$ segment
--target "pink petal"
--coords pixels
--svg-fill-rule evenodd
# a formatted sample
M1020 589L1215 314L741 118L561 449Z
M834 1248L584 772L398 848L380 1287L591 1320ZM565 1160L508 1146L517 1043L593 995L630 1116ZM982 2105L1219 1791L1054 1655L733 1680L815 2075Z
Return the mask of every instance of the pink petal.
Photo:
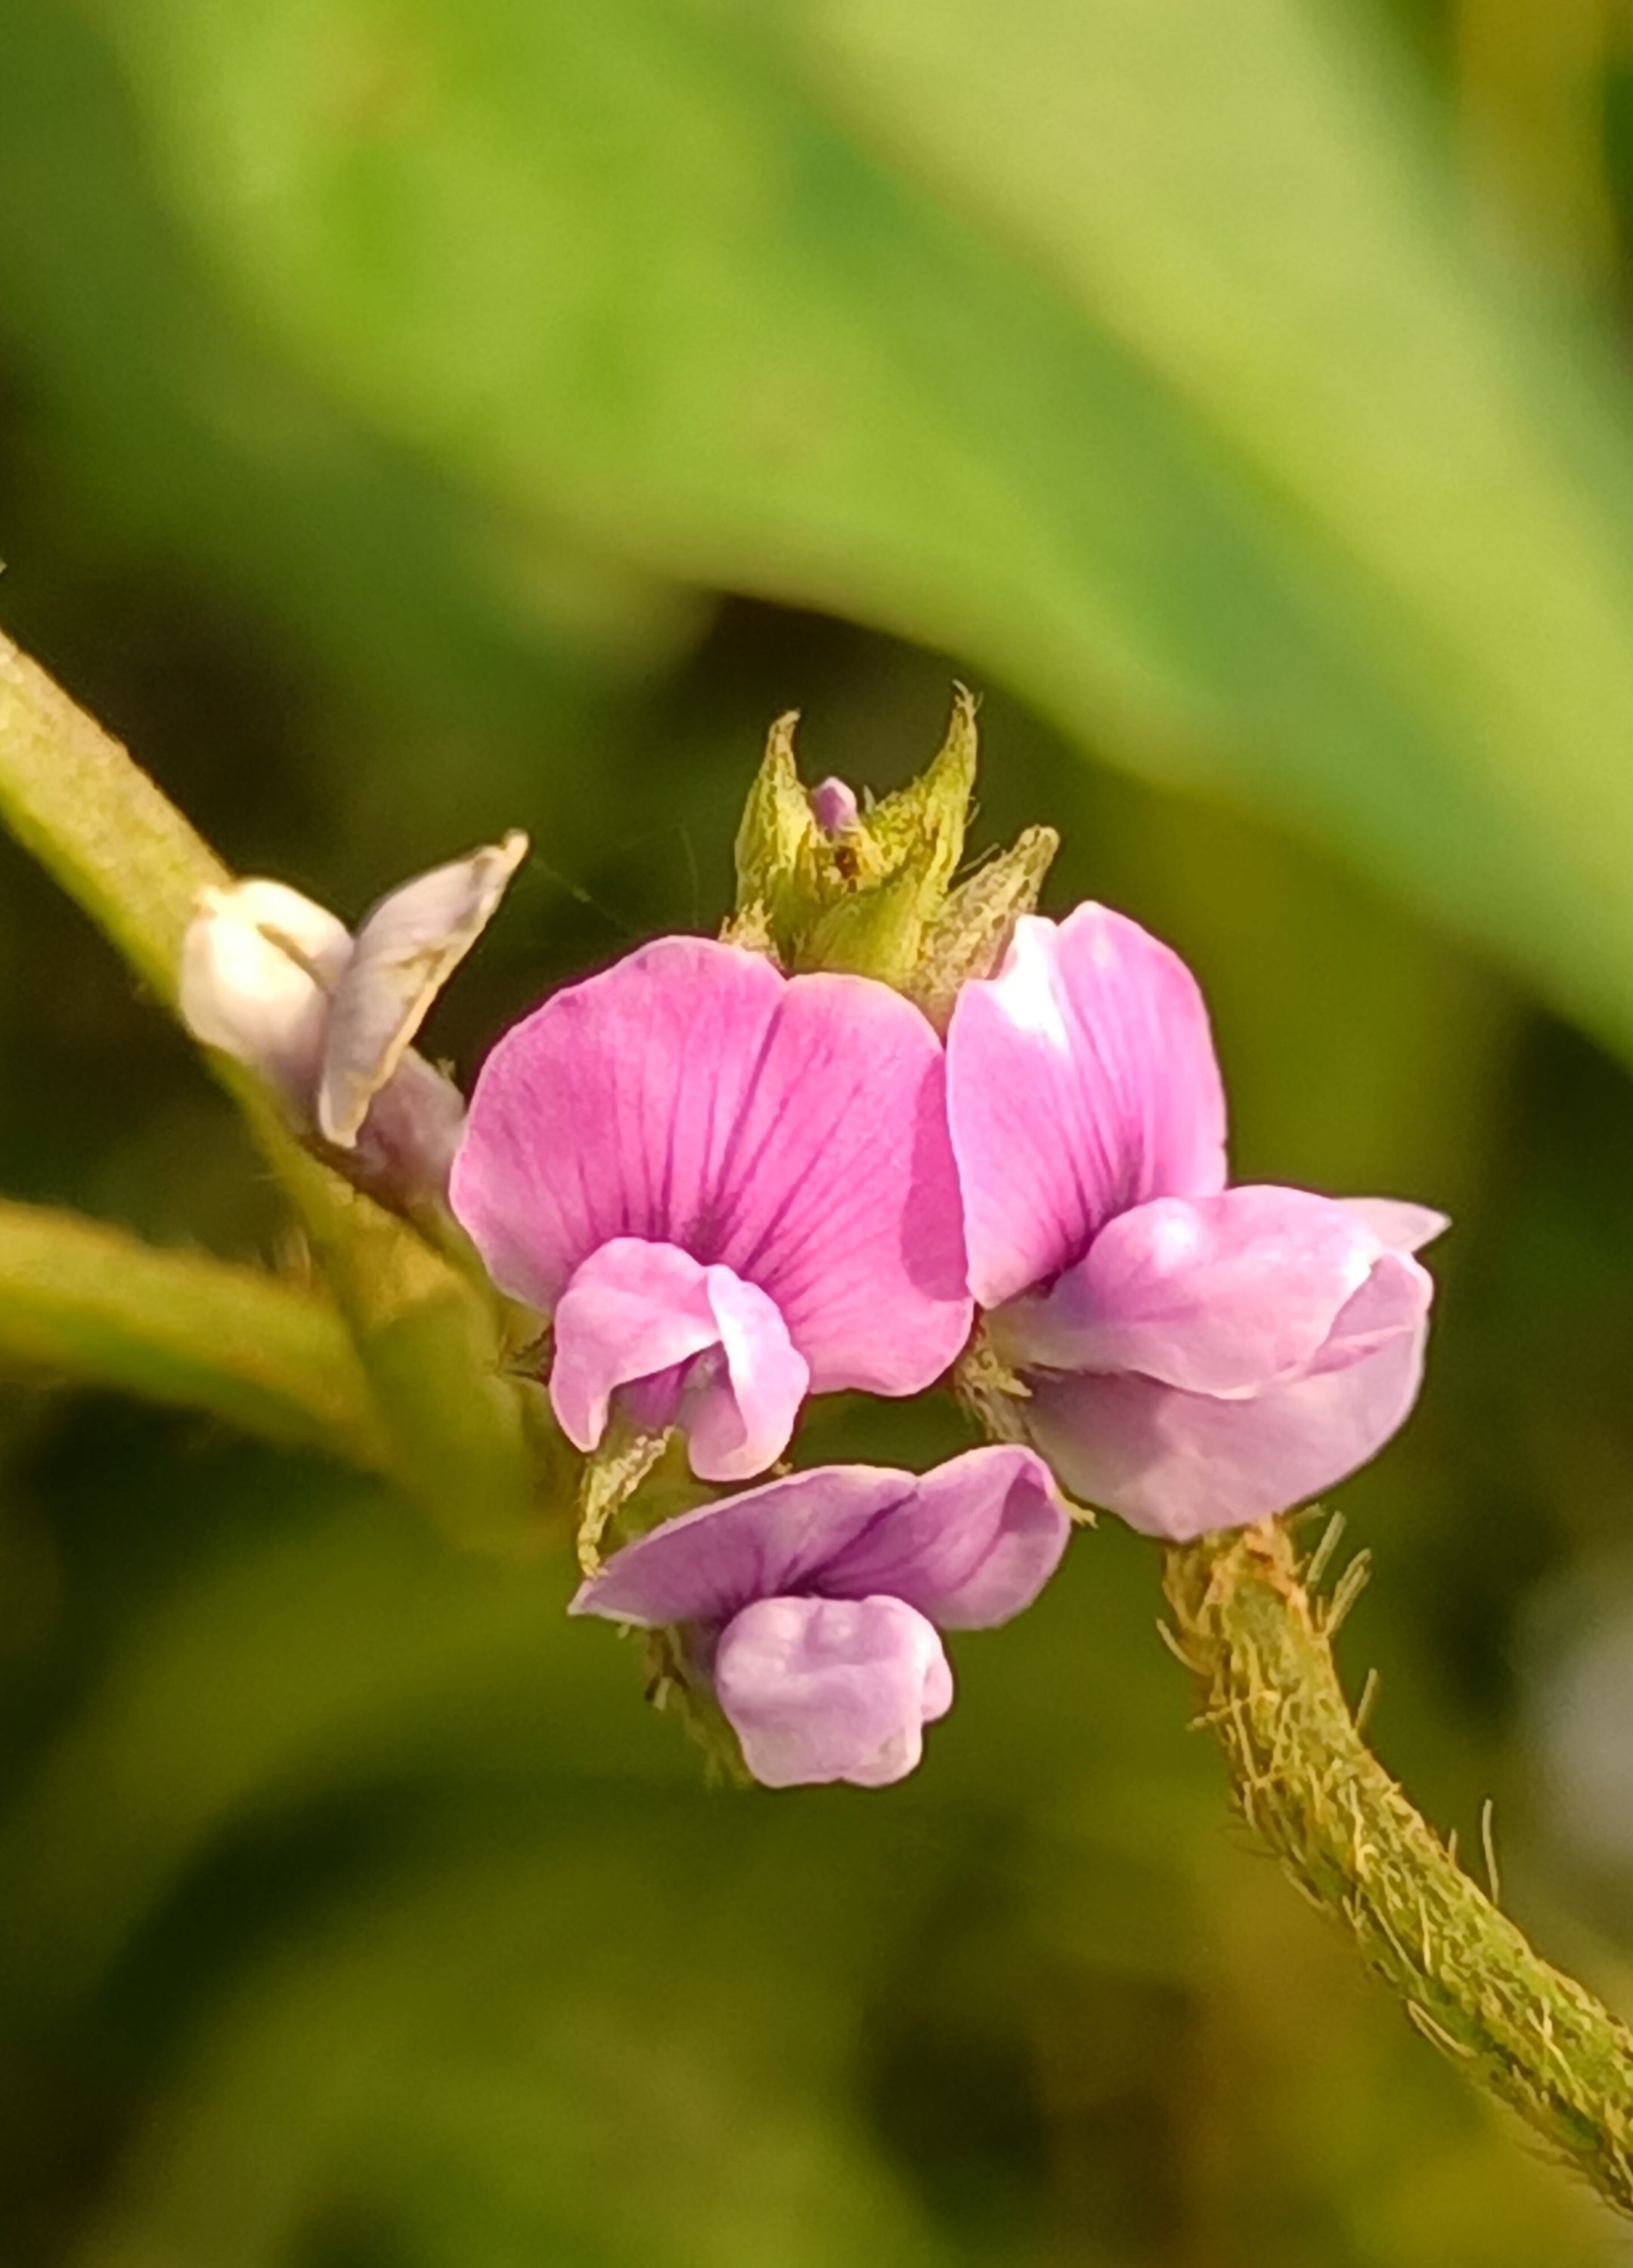
M315 1116L325 1138L342 1147L352 1147L372 1100L387 1084L441 988L490 919L528 846L526 836L514 831L503 841L414 878L381 899L361 923L349 955L333 979Z
M1386 1247L1406 1255L1413 1254L1443 1233L1450 1225L1449 1217L1438 1211L1408 1201L1368 1197L1340 1199L1345 1209L1362 1221Z
M713 1197L713 1256L773 1297L811 1370L813 1392L852 1387L894 1395L918 1392L958 1355L970 1328L958 1182L945 1123L945 1062L939 1042L917 1009L887 988L859 977L817 974L788 981Z
M913 1609L891 1596L847 1602L775 1596L750 1604L725 1627L715 1657L712 1677L721 1706L738 1734L748 1770L762 1784L776 1787L844 1781L869 1787L892 1784L908 1774L921 1760L923 1726L946 1713L953 1698L953 1678L934 1627Z
M701 1479L724 1483L751 1479L769 1469L787 1447L810 1382L809 1365L794 1348L779 1310L765 1293L741 1281L726 1267L714 1264L706 1270L710 1304L720 1337L721 1366L717 1374L682 1397L680 1415L688 1428L690 1468Z
M481 1073L452 1182L451 1202L501 1287L549 1311L589 1254L620 1235L680 1247L704 1263L719 1263L774 1300L819 1391L844 1387L907 1395L930 1383L954 1358L969 1328L956 1175L945 1128L944 1058L933 1032L915 1007L887 989L860 977L825 975L784 979L764 959L733 946L679 938L648 946L599 976L559 993L500 1041Z
M824 1595L857 1598L885 1593L904 1600L942 1628L989 1627L1003 1623L1033 1602L1060 1562L1070 1534L1069 1519L1044 1461L1025 1447L1001 1446L974 1449L938 1467L919 1481L911 1497L876 1520L828 1562L813 1580Z
M1201 994L1182 961L1133 922L1095 904L1082 905L1063 924L1023 917L999 975L960 990L948 1036L950 1121L964 1198L971 1291L989 1308L1048 1279L1080 1258L1111 1217L1157 1196L1210 1196L1225 1183L1225 1101Z
M451 1184L451 1202L501 1289L551 1312L574 1271L599 1247L622 1235L682 1246L704 1262L720 1254L697 1248L739 1117L786 983L761 956L696 939L673 938L647 946L600 975L560 991L501 1037L481 1070Z
M1204 1198L1159 1197L1117 1216L1097 1235L1085 1258L1062 1276L1045 1297L1013 1301L996 1320L998 1348L1011 1361L1063 1370L1139 1373L1193 1392L1225 1395L1254 1391L1307 1365L1322 1347L1345 1305L1367 1280L1383 1249L1379 1240L1350 1207L1307 1192L1270 1186L1242 1186Z
M457 1087L411 1048L406 1052L383 1088L374 1096L357 1135L349 1169L359 1186L399 1204L406 1195L445 1194L452 1162L463 1130L466 1106Z
M1341 1369L1366 1357L1402 1333L1416 1329L1426 1319L1433 1297L1433 1281L1421 1263L1401 1252L1390 1250L1381 1254L1365 1282L1340 1313L1326 1342L1306 1366L1306 1375Z
M923 1476L865 1466L828 1466L790 1476L667 1522L620 1551L576 1596L571 1610L647 1624L722 1621L756 1597L801 1593L853 1600L884 1592L898 1595L945 1628L987 1626L1006 1620L1033 1601L1057 1565L1069 1535L1069 1520L1043 1461L1028 1448L1003 1445L968 1451Z
M709 1295L707 1270L690 1256L672 1247L623 1238L605 1244L576 1272L556 1310L555 1350L549 1384L552 1405L568 1439L585 1452L598 1447L607 1422L614 1389L670 1370L718 1343L719 1332Z
M766 1295L718 1266L708 1268L674 1247L622 1238L601 1247L576 1272L556 1310L551 1401L567 1437L583 1450L596 1447L605 1430L614 1390L641 1381L662 1382L664 1392L646 1396L640 1420L657 1426L678 1421L688 1428L691 1469L705 1480L749 1479L768 1468L786 1447L808 1383L808 1367L792 1347L778 1311ZM717 1349L715 1363L698 1362L688 1376L683 1366Z
M1368 1461L1401 1425L1412 1407L1421 1379L1428 1319L1421 1307L1416 1319L1384 1334L1372 1313L1373 1342L1361 1358L1326 1367L1320 1356L1307 1373L1251 1397L1229 1399L1188 1393L1139 1376L1039 1376L1028 1410L1028 1430L1067 1487L1087 1501L1112 1510L1144 1532L1179 1541L1279 1512L1318 1495ZM1364 1316L1377 1297L1369 1285L1354 1303ZM1342 1350L1345 1334L1339 1329L1328 1351Z
M649 1626L723 1621L757 1598L804 1591L816 1574L875 1521L911 1500L919 1484L911 1473L857 1465L820 1467L772 1482L668 1521L619 1551L597 1575L582 1585L569 1610Z

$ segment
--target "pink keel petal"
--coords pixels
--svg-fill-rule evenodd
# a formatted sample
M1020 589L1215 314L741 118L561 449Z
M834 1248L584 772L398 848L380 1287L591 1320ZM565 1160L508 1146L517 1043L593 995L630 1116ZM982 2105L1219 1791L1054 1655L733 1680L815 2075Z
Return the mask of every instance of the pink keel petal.
M921 1760L923 1725L946 1713L953 1696L951 1673L934 1627L911 1607L891 1596L846 1601L771 1596L749 1604L723 1631L714 1661L714 1683L723 1710L739 1737L747 1769L764 1785L779 1787L845 1780L864 1786L886 1786L908 1775Z
M1139 1377L1085 1374L1038 1379L1028 1410L1029 1431L1067 1487L1088 1502L1113 1510L1141 1531L1178 1541L1274 1513L1314 1497L1367 1462L1406 1419L1421 1381L1427 1318L1394 1332L1342 1368L1319 1368L1251 1397L1231 1399L1191 1394Z
M964 1198L971 1288L979 1305L994 1307L1071 1266L1112 1216L1157 1196L1210 1196L1224 1185L1224 1098L1203 1005L1194 979L1178 957L1130 920L1089 903L1060 924L1023 917L998 976L963 986L954 1008L948 1040L950 1123Z
M1019 1300L1003 1311L997 1324L1000 1348L1012 1360L1063 1370L1136 1373L1195 1393L1239 1395L1304 1368L1323 1345L1347 1302L1367 1280L1383 1247L1354 1211L1335 1201L1289 1188L1242 1186L1203 1199L1161 1197L1119 1215L1099 1233L1085 1257L1041 1298Z

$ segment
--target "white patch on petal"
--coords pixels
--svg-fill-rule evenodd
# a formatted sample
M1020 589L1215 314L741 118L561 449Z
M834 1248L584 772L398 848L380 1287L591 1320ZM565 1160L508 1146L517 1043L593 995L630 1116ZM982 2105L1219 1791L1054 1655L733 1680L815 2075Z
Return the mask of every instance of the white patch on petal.
M1019 1032L1040 1038L1060 1055L1070 1053L1070 1035L1057 990L1052 924L1030 916L1017 922L1013 940L1002 973L989 983L992 998L1008 1021Z
M1346 1257L1342 1272L1345 1298L1350 1296L1368 1280L1385 1248L1378 1239L1367 1234L1364 1241L1358 1240Z
M1150 1256L1156 1268L1166 1275L1185 1267L1194 1257L1201 1241L1199 1225L1193 1211L1176 1210L1165 1211L1157 1218L1151 1241Z
M300 1041L311 1019L320 1014L324 992L343 967L351 947L349 934L336 917L283 884L251 880L226 888L203 891L184 939L179 982L182 1018L195 1037L277 1078L291 1044Z

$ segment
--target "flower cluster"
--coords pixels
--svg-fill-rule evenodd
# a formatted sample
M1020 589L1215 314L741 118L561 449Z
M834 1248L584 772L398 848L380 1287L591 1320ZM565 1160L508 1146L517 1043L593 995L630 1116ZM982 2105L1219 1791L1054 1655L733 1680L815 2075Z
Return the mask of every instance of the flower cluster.
M1353 1470L1401 1424L1416 1389L1431 1283L1410 1251L1443 1224L1420 1207L1225 1183L1223 1094L1198 989L1178 958L1130 921L1089 904L1061 924L1023 916L997 974L962 986L945 1045L909 1001L864 976L784 974L735 945L668 939L558 994L499 1042L475 1086L451 1200L499 1285L553 1319L549 1395L568 1437L593 1452L618 1410L635 1428L682 1430L694 1473L714 1483L754 1479L783 1454L805 1394L845 1387L911 1395L942 1376L964 1346L978 1302L992 1352L1012 1374L1014 1420L1033 1446L960 1457L926 1479L837 1467L775 1482L674 1521L628 1547L579 1591L576 1610L692 1631L692 1653L762 1781L894 1779L917 1761L921 1727L948 1706L952 1685L934 1628L997 1624L1032 1602L1063 1550L1068 1518L1048 1474L1139 1527L1174 1539L1281 1510Z
M1063 1556L1070 1522L1058 1484L1171 1541L1280 1512L1352 1472L1399 1427L1417 1392L1432 1283L1413 1254L1445 1221L1415 1204L1226 1182L1224 1094L1199 989L1178 956L1128 918L1087 903L1057 924L1029 910L1051 843L1037 830L989 872L952 889L973 768L973 712L964 700L938 765L890 808L865 817L842 782L800 792L781 726L738 846L761 883L727 941L667 937L557 992L498 1041L463 1107L430 1112L433 1178L498 1289L545 1319L548 1396L563 1434L587 1457L584 1581L572 1610L673 1632L684 1676L719 1705L753 1776L768 1784L891 1782L910 1771L953 1689L939 1631L995 1625L1031 1604ZM271 884L246 884L201 910L183 990L195 1030L268 1071L297 1118L334 1146L389 1143L400 1120L423 1121L426 1067L407 1048L426 999L489 914L523 847L519 837L393 893L352 939L334 918ZM807 1395L844 1389L909 1397L953 1372L998 1440L923 1476L842 1465L774 1477ZM700 1484L761 1484L668 1519L599 1565L592 1535L674 1443Z

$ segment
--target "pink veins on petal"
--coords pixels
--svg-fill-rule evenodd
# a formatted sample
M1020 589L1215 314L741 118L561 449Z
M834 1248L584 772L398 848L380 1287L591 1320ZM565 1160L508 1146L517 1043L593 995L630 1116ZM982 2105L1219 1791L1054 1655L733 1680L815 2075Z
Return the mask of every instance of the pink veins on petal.
M957 1355L970 1324L957 1179L945 1126L945 1059L935 1033L912 1004L869 979L830 974L786 978L758 954L698 939L670 939L644 947L604 973L562 990L500 1039L476 1081L450 1198L498 1285L555 1318L552 1398L565 1431L583 1448L599 1442L615 1395L644 1423L686 1425L695 1468L704 1478L746 1478L767 1469L787 1443L803 1393L848 1388L907 1395L931 1383Z
M1124 917L1086 904L1061 924L1026 917L997 976L962 988L948 1036L950 1123L963 1189L972 1289L991 1313L994 1344L1028 1385L1026 1425L1070 1488L1151 1532L1179 1538L1263 1516L1314 1494L1365 1462L1406 1418L1418 1388L1432 1281L1411 1254L1446 1225L1439 1213L1391 1199L1330 1200L1298 1189L1225 1186L1224 1096L1200 992L1178 956Z

